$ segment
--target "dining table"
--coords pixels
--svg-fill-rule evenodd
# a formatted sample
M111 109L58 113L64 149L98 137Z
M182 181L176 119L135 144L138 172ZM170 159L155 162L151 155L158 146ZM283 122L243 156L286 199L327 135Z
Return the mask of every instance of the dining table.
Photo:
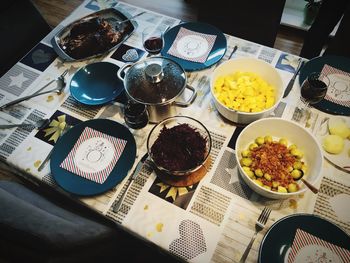
M282 79L285 89L298 67L300 59L308 60L295 55L223 33L226 44L222 57L210 65L200 68L185 68L187 83L196 90L197 96L189 107L179 108L178 115L189 116L203 123L210 132L212 143L210 155L211 162L200 181L192 185L182 187L167 185L157 176L149 159L144 157L147 152L147 138L155 123L148 123L143 129L129 129L135 140L136 151L132 156L130 167L122 180L104 191L80 192L79 184L65 188L58 177L66 174L53 173L50 162L38 171L40 165L60 140L71 141L65 136L73 133L63 131L65 126L72 128L95 120L94 125L105 125L113 129L111 122L117 122L126 128L123 111L127 95L123 92L110 102L99 105L82 104L73 97L68 87L76 72L84 66L100 61L109 62L121 67L130 62L129 54L133 54L132 64L148 57L142 43L142 31L147 27L154 27L166 33L184 21L119 1L111 1L111 7L124 11L132 16L145 11L134 19L137 23L135 30L120 46L102 55L83 60L67 61L61 58L53 48L52 39L64 28L75 20L100 10L98 2L85 0L26 55L0 78L0 105L33 93L50 82L49 88L55 88L56 82L51 82L67 70L65 77L67 85L61 93L48 93L0 110L0 124L33 123L40 119L50 119L49 128L21 127L0 130L0 158L2 167L29 180L38 181L59 192L103 215L131 233L186 262L238 262L255 231L255 223L265 205L272 209L265 228L258 234L246 262L257 262L259 258L259 249L265 234L273 224L284 217L296 214L311 214L328 220L350 235L350 217L348 207L350 199L350 171L335 164L325 155L320 179L315 186L319 189L317 195L307 189L303 194L284 199L268 199L256 193L244 183L239 173L235 156L235 144L238 136L245 126L228 121L216 109L210 89L211 74L218 65L230 59L249 57L260 59L275 67ZM270 116L293 121L301 125L317 138L332 114L311 106L309 119L301 118L299 109L300 85L298 74L290 93L282 99ZM113 209L125 192L119 209ZM130 179L136 168L137 175L130 185ZM77 191L70 191L70 187L76 187ZM349 156L345 157L350 167ZM61 154L69 153L64 149ZM349 121L349 116L342 116ZM55 158L60 154L56 151Z

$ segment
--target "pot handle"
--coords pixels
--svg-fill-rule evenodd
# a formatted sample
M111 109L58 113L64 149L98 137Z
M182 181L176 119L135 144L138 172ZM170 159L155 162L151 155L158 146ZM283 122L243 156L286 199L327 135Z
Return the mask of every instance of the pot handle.
M120 68L119 69L117 73L118 78L122 81L124 81L124 77L122 77L122 73L125 72L126 69L131 67L133 64L131 63L127 63L125 64Z
M191 86L190 85L186 85L186 88L192 91L192 95L191 96L187 102L184 102L174 101L174 105L176 106L183 107L187 107L191 105L195 99L197 95L197 93L195 89Z

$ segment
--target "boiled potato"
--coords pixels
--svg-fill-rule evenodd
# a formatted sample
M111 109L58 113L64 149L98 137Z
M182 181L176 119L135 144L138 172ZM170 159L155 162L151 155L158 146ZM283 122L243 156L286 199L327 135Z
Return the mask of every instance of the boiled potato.
M285 138L281 138L279 141L279 143L285 146L289 145L288 144L288 142Z
M261 181L257 179L253 180L253 181L260 186L264 186L263 185L262 181Z
M267 134L264 138L264 142L267 143L271 143L272 141L272 136L268 135Z
M250 153L250 151L248 150L243 150L241 153L242 157L249 157Z
M264 142L264 138L260 136L255 139L255 143L259 144L257 145L262 145Z
M329 132L331 135L337 135L345 139L349 136L350 136L350 127L347 126L347 124L343 118L339 117L331 117L328 122L328 126Z
M288 186L288 192L294 192L298 191L298 188L296 184L294 183L290 183Z
M241 161L242 166L248 166L249 167L252 163L252 159L248 158L242 158Z
M342 152L344 148L344 140L341 136L337 135L327 135L323 140L322 145L325 151L332 154L338 154Z
M277 192L282 193L287 193L288 192L286 188L282 186L278 186L277 191Z

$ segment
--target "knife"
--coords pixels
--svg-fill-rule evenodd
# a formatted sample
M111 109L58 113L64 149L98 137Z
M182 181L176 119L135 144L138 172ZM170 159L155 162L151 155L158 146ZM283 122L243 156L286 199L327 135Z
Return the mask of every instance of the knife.
M289 82L286 88L284 93L283 98L287 97L294 85L295 79L304 63L304 62L300 57L298 65L295 72L293 76Z
M127 193L133 182L137 177L143 166L148 157L148 153L146 153L141 159L138 163L136 167L127 181L128 185L126 189L123 193L121 197L119 199L114 205L113 208L113 212L117 213L118 212L123 201L125 197L126 192Z

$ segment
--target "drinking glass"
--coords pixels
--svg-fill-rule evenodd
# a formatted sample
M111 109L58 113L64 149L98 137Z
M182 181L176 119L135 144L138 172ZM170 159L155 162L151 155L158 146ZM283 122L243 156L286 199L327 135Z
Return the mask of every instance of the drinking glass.
M132 129L136 130L141 129L147 125L149 120L147 109L145 104L138 103L134 101L129 100L124 107L124 118L126 125Z
M151 56L159 54L162 49L164 44L163 35L162 31L153 27L148 27L143 30L142 35L142 42L145 49Z
M301 95L300 99L301 103L300 108L303 116L308 116L311 114L310 110L310 106L319 102L324 98L327 92L328 86L330 85L330 81L328 77L320 72L311 72L303 82L301 86Z
M325 75L319 72L312 72L304 81L302 84L301 89L301 100L305 103L307 108L310 104L315 104L321 101L325 96L327 92L328 87L330 83L329 78Z

